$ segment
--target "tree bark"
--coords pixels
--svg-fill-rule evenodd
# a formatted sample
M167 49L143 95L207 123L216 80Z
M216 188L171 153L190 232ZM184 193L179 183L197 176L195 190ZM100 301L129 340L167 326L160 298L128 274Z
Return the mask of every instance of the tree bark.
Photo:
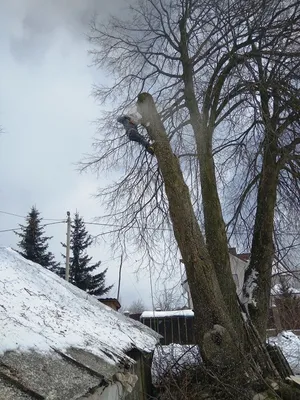
M273 260L275 251L273 242L274 222L274 218L279 171L279 168L276 161L277 153L277 148L274 142L274 134L270 135L266 134L264 149L263 162L257 197L257 208L253 235L250 264L245 275L244 291L247 301L251 300L248 305L248 310L252 320L258 331L262 339L265 340L270 302L271 281Z
M265 340L270 302L272 267L275 251L273 238L274 230L274 220L280 165L277 161L279 152L278 143L278 128L280 119L279 105L275 89L271 95L268 84L265 79L265 73L262 60L258 56L257 63L260 82L259 87L260 102L261 114L264 126L264 139L262 145L262 165L257 196L257 205L252 242L250 265L245 275L244 288L244 293L246 296L246 302L250 316L262 340ZM273 103L272 109L273 115L270 109L270 102Z
M142 116L142 123L147 130L149 136L154 142L154 150L164 182L165 190L168 199L170 216L175 237L184 262L194 307L195 320L194 324L196 341L200 348L202 358L208 368L212 367L216 374L222 380L222 371L226 371L227 381L237 385L242 388L246 385L251 390L251 381L261 380L262 375L280 380L279 375L254 328L243 319L239 309L239 318L232 319L233 310L228 310L219 283L216 272L194 212L188 187L185 183L178 159L174 155L162 122L155 106L152 96L147 93L143 93L138 96L137 107L139 112Z
M239 357L243 344L238 332L243 332L241 312L239 315L239 325L233 323L216 275L214 266L205 244L204 239L195 215L191 201L189 190L185 183L178 159L173 153L163 125L158 114L152 97L146 93L141 93L138 98L137 107L143 118L142 123L146 128L151 139L155 141L154 148L158 163L164 180L165 190L168 198L170 215L173 226L175 237L186 267L186 271L194 306L196 335L198 343L203 350L204 336L217 325L224 327L230 336L235 350L229 345L227 350L233 354L228 354L228 358ZM206 354L210 352L206 342Z
M191 123L196 143L200 174L201 191L203 204L205 235L207 247L209 253L216 272L223 297L237 330L239 330L240 322L240 310L237 302L236 293L236 287L232 276L225 225L222 213L220 201L218 193L215 172L215 167L212 152L212 139L213 127L209 127L205 117L200 113L194 88L193 79L194 74L193 67L188 52L188 42L185 23L185 17L182 18L179 24L181 36L180 49L183 72L184 94L186 105L189 111Z

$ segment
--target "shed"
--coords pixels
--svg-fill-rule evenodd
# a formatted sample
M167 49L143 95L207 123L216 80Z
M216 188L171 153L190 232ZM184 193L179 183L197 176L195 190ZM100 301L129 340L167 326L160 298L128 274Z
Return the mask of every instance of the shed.
M108 306L114 310L117 311L121 308L121 306L118 300L119 299L113 298L103 298L95 296L98 300L99 301L104 304Z
M153 351L160 338L158 334L139 322L123 316L71 284L39 265L25 259L12 249L0 247L0 318L1 322L0 339L0 400L27 400L38 399L56 400L61 399L117 400L125 398L129 400L146 399L150 376L146 376Z

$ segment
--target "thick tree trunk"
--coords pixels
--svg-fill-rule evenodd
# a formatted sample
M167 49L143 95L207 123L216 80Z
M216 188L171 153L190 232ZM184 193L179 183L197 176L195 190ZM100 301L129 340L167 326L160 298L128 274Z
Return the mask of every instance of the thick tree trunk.
M148 93L139 94L137 106L143 118L143 123L147 128L150 138L155 141L155 152L164 181L165 189L169 203L170 216L173 224L174 233L186 267L187 276L193 301L195 314L195 324L197 340L202 349L204 344L206 334L213 329L216 324L225 328L231 339L227 351L228 360L240 356L242 341L238 332L243 332L241 313L239 313L239 325L233 323L216 275L214 266L209 255L192 206L189 190L184 180L178 159L174 156L168 139L152 98ZM207 340L205 344L208 355L210 351ZM235 296L235 289L226 288L232 291Z
M212 366L218 383L223 379L222 371L226 370L226 384L230 382L239 387L240 393L244 388L248 396L248 390L252 391L251 381L266 384L261 381L261 376L270 376L280 381L278 374L263 345L251 324L246 324L239 310L240 318L233 322L232 317L233 310L228 310L221 291L217 275L194 212L188 188L184 180L178 159L173 153L163 125L157 111L152 97L147 93L141 93L138 98L137 107L142 117L142 123L146 128L150 137L154 142L155 153L164 181L165 189L169 204L169 210L175 237L186 267L186 271L194 306L195 320L195 336L201 350L201 354L207 366ZM246 332L246 341L240 332Z
M204 220L205 234L207 248L214 266L225 302L235 324L238 328L239 323L240 313L236 295L236 287L232 275L229 256L226 232L217 187L215 173L215 167L212 154L212 134L201 119L201 115L198 109L195 96L187 102L196 141L200 172L201 192L202 196ZM190 92L188 96L192 97Z
M271 284L272 268L274 253L273 233L274 231L274 217L279 169L276 162L277 148L273 142L270 143L269 135L266 134L263 159L263 163L258 191L256 216L253 235L250 264L245 276L244 291L248 305L248 310L252 320L256 327L262 339L265 340L269 308Z
M189 111L193 131L196 143L200 172L201 190L203 206L205 234L207 248L214 266L216 272L223 297L236 329L239 330L240 320L240 312L236 296L236 287L232 275L229 256L226 232L217 187L215 172L215 167L212 152L212 127L208 127L206 122L200 112L194 88L193 79L193 67L188 52L188 41L186 35L185 17L179 23L181 35L181 58L183 70L184 93L186 105Z
M262 340L265 340L268 317L271 285L272 267L275 252L273 239L274 229L274 218L278 183L280 167L277 161L278 155L278 136L277 127L280 120L279 104L276 99L276 92L273 93L273 99L267 89L269 85L265 81L265 77L262 60L258 57L257 62L260 80L260 85L259 90L261 105L261 113L265 131L264 134L262 167L257 196L257 205L252 242L250 265L245 275L244 288L244 292L248 306L248 310L252 320ZM269 107L272 99L273 106ZM272 117L271 109L273 113Z

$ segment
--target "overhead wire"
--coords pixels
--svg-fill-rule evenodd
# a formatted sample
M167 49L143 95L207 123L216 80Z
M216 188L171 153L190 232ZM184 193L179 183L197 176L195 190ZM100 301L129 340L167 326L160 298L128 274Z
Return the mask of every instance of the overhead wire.
M107 227L118 228L122 228L123 226L124 225L117 224L96 222L92 221L84 221L85 225L91 225ZM55 221L53 224L58 223L66 223L66 219L60 218L42 218L42 220L49 221ZM160 228L148 226L149 227L144 227L142 228L146 230L163 231L172 231L172 229L170 228ZM1 210L0 209L0 213L17 217L24 219L28 217L18 214L19 213L13 213ZM280 234L295 236L300 235L300 232L277 232ZM242 231L236 230L235 233L238 234L248 234L248 232L246 231ZM140 229L140 227L138 226L134 226L135 225L131 226L131 228L136 229ZM112 232L104 232L97 235L99 236ZM52 224L44 224L43 226L47 226ZM3 230L6 231L10 231L8 230ZM12 229L10 230L14 230L16 229Z
M6 211L0 210L0 213L3 214L17 217L25 219L26 217L26 216L15 213L8 212ZM48 221L59 221L63 218L58 219L48 218L42 218L43 220Z
M20 227L17 228L12 228L8 229L0 230L0 233L8 232L12 232L23 229ZM58 222L48 223L43 225L40 227L45 227L50 225L54 225L62 223L65 223L65 221L56 221Z
M15 229L10 229L0 230L0 233L9 232L19 230L23 228L13 228Z

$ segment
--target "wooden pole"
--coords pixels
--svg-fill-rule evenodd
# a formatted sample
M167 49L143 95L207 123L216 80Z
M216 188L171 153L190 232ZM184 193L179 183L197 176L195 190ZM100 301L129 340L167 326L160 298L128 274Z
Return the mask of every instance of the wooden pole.
M66 261L65 276L65 280L68 281L69 281L70 268L69 262L70 258L70 240L71 226L71 222L70 213L68 210L67 215L67 232L66 237L67 235L66 244Z

